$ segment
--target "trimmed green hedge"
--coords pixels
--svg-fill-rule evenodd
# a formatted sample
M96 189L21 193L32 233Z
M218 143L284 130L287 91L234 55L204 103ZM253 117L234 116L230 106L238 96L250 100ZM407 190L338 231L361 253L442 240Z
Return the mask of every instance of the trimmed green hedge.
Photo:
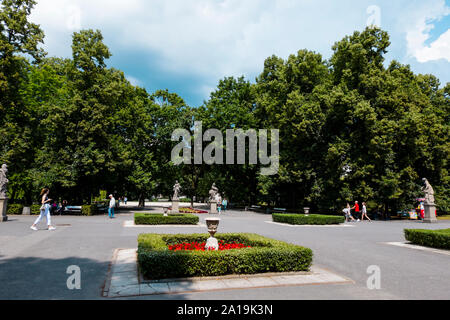
M24 205L18 204L8 204L7 207L7 214L10 215L22 215L22 210L23 212Z
M307 216L303 214L281 214L273 213L272 216L274 222L284 223L296 225L327 225L340 224L345 222L345 217L341 216L337 216L321 215L312 214Z
M86 216L92 216L96 215L98 211L97 209L97 205L93 204L89 205L82 205L82 208L81 215Z
M141 273L148 279L161 279L208 276L219 276L233 274L255 274L273 272L288 272L309 271L312 263L313 253L311 249L260 236L256 234L219 234L215 236L219 241L223 240L227 243L237 242L253 248L249 248L220 251L170 251L167 246L187 242L206 242L210 235L205 234L187 234L183 235L153 234L141 234L138 238L138 260Z
M33 204L32 206L31 204L31 215L39 215L40 213L40 209L41 205L37 204Z
M404 231L406 240L414 244L423 246L436 248L441 249L450 249L450 229L433 230L413 229L405 229Z
M164 214L142 213L135 213L134 220L136 225L170 225L174 224L183 225L195 225L199 223L199 217L191 214L170 214L165 217Z

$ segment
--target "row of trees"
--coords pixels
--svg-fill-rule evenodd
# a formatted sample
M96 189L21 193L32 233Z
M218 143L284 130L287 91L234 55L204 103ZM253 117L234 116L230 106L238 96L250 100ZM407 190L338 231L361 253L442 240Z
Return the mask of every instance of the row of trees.
M415 75L408 66L392 61L388 66L383 59L390 44L388 34L380 29L370 28L346 37L334 45L332 59L326 60L319 54L305 49L284 59L274 56L266 59L263 70L254 83L242 78L229 77L219 81L217 88L201 106L190 108L178 94L162 90L149 94L145 89L131 85L120 70L107 67L107 61L111 56L100 31L84 30L73 34L72 59L49 58L39 47L45 38L42 30L27 19L36 1L30 0L3 0L0 12L0 162L6 162L10 170L10 197L13 201L34 202L41 187L48 186L59 196L78 202L88 201L102 189L143 200L157 194L170 195L175 179L179 180L187 197L206 197L213 181L233 203L252 204L263 203L294 208L308 205L319 211L335 210L351 199L370 200L387 210L404 207L420 195L420 179L425 176L436 188L436 198L441 208L448 211L450 179L448 175L450 84L442 88L434 75ZM171 140L172 132L179 127L193 132L194 121L203 121L203 128L215 128L224 132L231 128L280 129L280 169L278 175L261 177L259 165L186 165L174 166L171 162L171 152L176 143Z

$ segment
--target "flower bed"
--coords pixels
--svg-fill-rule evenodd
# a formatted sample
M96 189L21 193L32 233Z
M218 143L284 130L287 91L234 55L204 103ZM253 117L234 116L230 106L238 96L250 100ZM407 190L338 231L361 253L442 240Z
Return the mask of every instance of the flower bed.
M414 244L423 246L436 248L441 249L450 249L450 229L433 230L413 229L405 229L404 231L406 240Z
M138 238L138 261L140 270L146 279L160 279L205 276L219 276L231 274L255 274L271 272L285 272L308 271L312 263L313 254L311 249L260 236L261 235L240 233L238 234L219 234L215 237L224 244L241 244L245 246L236 250L209 251L197 250L169 250L170 246L176 246L185 243L191 243L196 242L201 244L207 241L210 235L202 234L171 235L165 234L141 234Z
M164 214L142 213L135 213L134 217L134 221L136 225L171 225L175 224L182 225L195 225L199 223L199 218L191 214L171 214L165 217Z
M179 212L182 213L199 214L206 214L209 212L207 211L197 209L189 208L179 208Z
M197 242L183 242L183 243L171 245L168 246L169 250L174 251L205 251L209 249L207 248L206 247L206 243L204 242L201 243ZM222 241L219 241L219 251L230 250L247 248L251 248L251 246L246 246L245 244L241 243L225 243L224 240L220 240Z
M340 224L345 222L345 217L341 216L315 215L317 214L308 215L300 214L276 214L272 214L272 218L274 222L285 223L295 225L335 225Z

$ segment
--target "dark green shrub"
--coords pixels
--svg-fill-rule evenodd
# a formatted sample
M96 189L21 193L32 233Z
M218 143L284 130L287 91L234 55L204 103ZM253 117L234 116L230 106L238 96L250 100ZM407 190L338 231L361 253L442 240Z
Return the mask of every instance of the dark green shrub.
M197 216L190 214L169 214L166 218L163 214L143 213L135 213L134 220L136 225L169 225L173 224L190 225L194 225L198 224L199 220Z
M97 214L97 205L83 205L81 214L84 216L92 216Z
M41 205L37 204L33 204L32 206L31 204L31 215L39 215L40 213L40 209Z
M140 270L147 279L160 279L205 276L219 276L233 274L255 274L273 272L289 272L308 271L312 263L313 253L311 249L260 236L255 234L220 234L215 237L220 241L245 243L253 248L221 251L170 251L167 246L185 242L206 242L209 235L203 234L170 235L164 234L141 234L138 238L138 259Z
M450 249L450 229L433 230L413 229L405 229L404 231L406 240L414 244L429 247L441 249Z
M303 214L281 214L274 213L272 216L274 222L284 223L296 225L325 225L340 224L345 222L345 217L341 216L317 215L313 214L307 216Z
M10 215L21 215L23 210L23 208L24 206L20 204L8 204L7 207L7 214Z

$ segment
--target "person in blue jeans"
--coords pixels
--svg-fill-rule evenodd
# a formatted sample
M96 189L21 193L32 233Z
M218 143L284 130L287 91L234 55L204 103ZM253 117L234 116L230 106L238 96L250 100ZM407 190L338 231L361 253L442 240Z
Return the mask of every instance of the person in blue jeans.
M114 209L116 204L115 203L115 199L111 193L109 196L110 199L108 213L109 218L112 219L114 218Z
M222 205L223 211L226 211L227 209L228 202L226 198L225 197L222 201Z

